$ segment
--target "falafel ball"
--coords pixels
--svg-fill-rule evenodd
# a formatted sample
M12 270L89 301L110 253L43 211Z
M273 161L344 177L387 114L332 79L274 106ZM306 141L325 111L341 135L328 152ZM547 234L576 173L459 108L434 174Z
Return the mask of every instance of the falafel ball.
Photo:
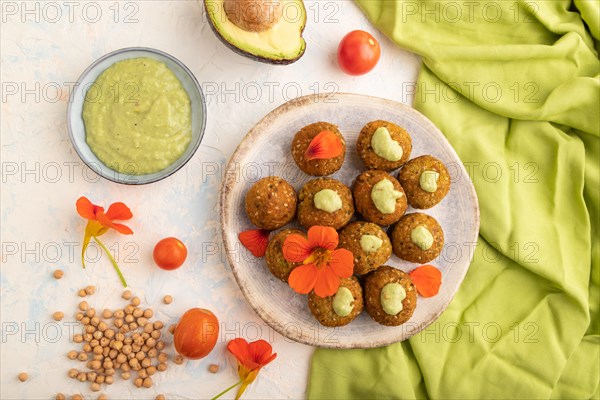
M294 159L299 168L308 175L315 176L325 176L330 175L339 170L344 162L346 150L346 143L344 138L337 126L326 122L318 122L306 126L297 132L292 142L291 152ZM312 140L323 131L328 131L332 132L340 139L342 146L342 153L338 156L326 159L306 159L306 152Z
M303 263L293 263L286 260L283 254L283 245L287 237L292 234L298 234L306 237L306 233L298 229L285 229L276 233L269 241L265 257L267 265L272 274L282 281L287 282L289 275L294 268L302 264Z
M417 291L409 275L403 271L387 266L382 266L366 275L364 283L364 295L365 309L372 319L383 325L390 326L397 326L403 324L411 318L416 307L417 299Z
M314 225L328 226L339 229L347 224L354 214L354 207L352 195L350 189L338 180L331 178L316 178L306 183L300 191L297 217L300 224L307 229Z
M353 186L353 193L357 212L361 214L365 220L375 223L381 226L388 226L398 221L406 211L408 206L406 196L402 187L398 181L385 171L375 170L369 170L359 175L355 180Z
M351 276L352 277L340 279L340 286L335 295L322 298L318 296L312 291L308 296L308 305L311 312L316 319L323 325L329 327L337 327L349 324L353 320L363 311L363 292L357 277Z
M340 231L339 238L339 248L344 248L352 252L354 259L354 273L358 275L363 275L383 265L390 257L392 253L392 246L390 240L385 232L379 225L368 222L357 221L347 225Z
M432 207L439 203L449 192L451 184L450 176L447 169L443 163L435 157L429 155L425 155L413 159L407 162L400 171L398 175L398 179L400 183L405 190L408 202L412 207L419 209L427 209Z
M397 256L407 261L417 263L426 263L436 258L440 253L444 244L444 236L442 228L436 219L428 215L421 213L413 213L403 216L393 228L391 236L393 251Z
M357 148L358 154L367 168L390 171L400 167L409 160L412 149L412 139L406 130L395 124L387 121L377 120L367 123L362 129L357 140Z
M296 192L292 186L282 178L275 176L271 176L261 179L254 184L248 191L245 198L245 210L251 222L258 227L263 229L272 230L279 229L291 221L294 217L296 212L297 200Z

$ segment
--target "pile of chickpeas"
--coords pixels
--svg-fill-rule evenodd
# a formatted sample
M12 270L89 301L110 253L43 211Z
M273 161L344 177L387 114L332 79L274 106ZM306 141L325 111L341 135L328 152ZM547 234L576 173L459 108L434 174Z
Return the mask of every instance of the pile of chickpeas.
M75 317L83 326L83 332L74 334L73 341L82 347L78 350L69 351L66 356L72 360L78 360L85 363L85 368L73 368L68 371L69 377L90 384L90 389L94 392L100 391L102 384L112 385L118 375L125 380L133 379L134 385L139 388L150 388L153 384L153 376L157 373L167 370L169 357L164 351L166 344L161 338L164 325L161 321L152 321L154 314L152 309L140 307L141 302L140 298L133 296L130 290L125 290L121 297L129 302L124 308L115 310L104 309L100 314L84 300L80 302ZM89 286L79 291L80 298L95 294L95 287ZM174 362L180 365L184 359L179 355L174 358ZM160 394L157 399L163 398Z

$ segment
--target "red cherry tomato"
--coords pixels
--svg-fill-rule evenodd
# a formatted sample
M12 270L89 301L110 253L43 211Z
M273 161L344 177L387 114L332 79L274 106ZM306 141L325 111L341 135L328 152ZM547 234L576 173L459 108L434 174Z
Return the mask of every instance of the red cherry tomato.
M338 63L343 71L351 75L362 75L367 73L375 67L380 57L381 52L379 43L372 35L367 32L359 30L355 30L347 34L341 41L338 48Z
M169 237L161 240L156 245L153 252L153 258L158 267L165 270L173 270L179 268L185 260L187 256L187 248L181 241L173 237Z
M205 357L212 351L216 344L219 334L219 325L217 317L209 310L197 308L193 308L184 313L177 324L174 333L174 345L177 352L184 357L189 359L196 360Z

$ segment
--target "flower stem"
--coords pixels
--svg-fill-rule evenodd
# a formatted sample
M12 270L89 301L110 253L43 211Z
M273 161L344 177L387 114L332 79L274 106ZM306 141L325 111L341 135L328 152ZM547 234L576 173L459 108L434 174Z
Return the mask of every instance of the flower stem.
M215 400L219 398L228 392L242 383L242 380L239 381L233 385L221 392L217 395L210 400Z
M98 239L99 238L94 236L94 239L100 246L105 252L109 258L119 277L124 287L128 287L124 277L121 272L117 264L109 250L105 247L105 245Z

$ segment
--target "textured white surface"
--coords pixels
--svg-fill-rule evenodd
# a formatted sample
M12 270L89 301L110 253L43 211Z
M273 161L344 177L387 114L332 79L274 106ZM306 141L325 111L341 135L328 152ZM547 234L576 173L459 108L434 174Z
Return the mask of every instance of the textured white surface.
M151 398L162 392L169 398L209 398L238 379L230 359L226 357L225 343L236 336L270 341L279 357L263 370L244 398L304 398L312 347L290 342L274 332L246 304L225 261L219 232L218 196L224 164L244 134L267 112L291 98L316 92L337 91L375 95L407 103L412 100L408 92L416 76L418 58L395 47L371 27L355 5L348 1L307 1L306 55L298 62L286 67L264 65L236 55L219 42L204 21L205 16L197 1L67 2L22 2L2 1L1 48L2 65L1 166L1 218L2 262L0 280L0 299L2 308L0 398L5 399L51 398L56 392L90 394L88 386L67 378L66 370L80 365L64 356L74 346L67 335L77 301L76 289L95 283L99 293L90 301L98 308L122 305L118 280L105 256L82 271L78 255L85 222L76 215L73 202L83 194L99 205L123 200L135 215L129 224L135 232L130 238L111 233L103 237L106 245L118 251L117 258L134 292L168 325L191 306L211 308L221 320L222 334L215 350L206 359L175 366L157 377L153 389L136 389L131 382L119 382L103 390L111 398ZM65 116L70 86L93 60L110 51L129 46L151 46L170 53L186 64L202 84L208 103L208 122L204 141L193 159L179 172L164 181L141 187L123 186L103 180L81 164L68 139ZM353 29L365 29L375 33L382 46L382 58L375 70L366 76L355 78L343 75L336 66L335 47L344 34ZM155 269L150 258L153 245L164 236L177 236L187 244L189 253L185 267L170 273ZM50 315L59 309L67 315L59 325L53 322ZM50 276L55 267L65 270L65 277L57 282ZM222 371L215 375L206 371L210 362L219 364ZM174 303L166 307L160 302L164 294L174 295ZM29 372L29 382L21 383L15 378L20 371ZM90 249L89 258L94 259L94 249Z

